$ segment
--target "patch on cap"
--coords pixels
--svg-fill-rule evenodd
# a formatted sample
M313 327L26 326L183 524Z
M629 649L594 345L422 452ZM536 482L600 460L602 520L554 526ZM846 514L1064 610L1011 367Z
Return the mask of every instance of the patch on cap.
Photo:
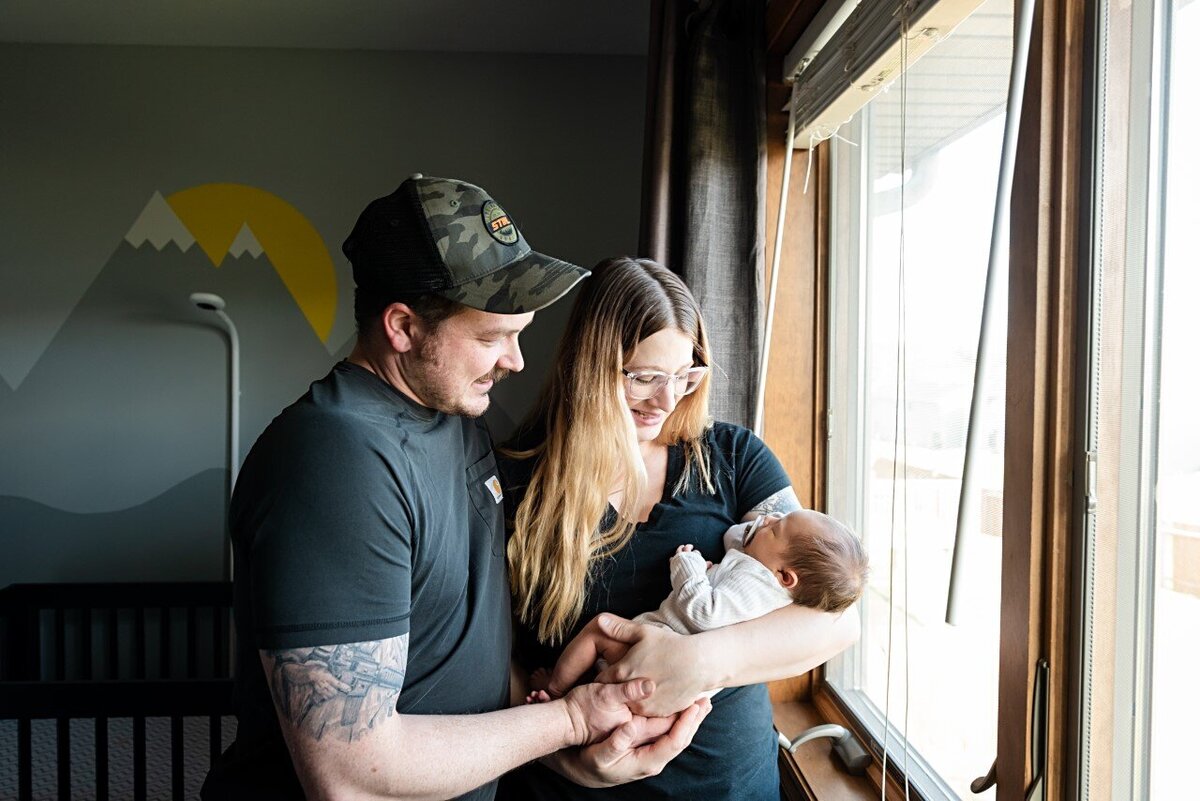
M482 206L481 215L487 231L495 239L505 245L511 245L517 243L519 237L517 230L506 212L493 200L489 199Z

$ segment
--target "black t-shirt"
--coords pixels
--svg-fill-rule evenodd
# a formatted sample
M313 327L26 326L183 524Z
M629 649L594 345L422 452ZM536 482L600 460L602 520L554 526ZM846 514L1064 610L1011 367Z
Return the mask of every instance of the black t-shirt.
M488 712L507 706L511 630L497 466L483 422L445 414L418 405L367 370L343 361L270 424L248 455L231 504L230 525L234 544L238 738L208 775L203 794L205 798L303 798L275 713L257 651L372 641L409 634L406 676L395 708L403 714L459 714ZM490 800L496 791L493 782L464 797Z
M625 548L599 565L586 596L583 613L567 642L595 615L607 611L629 618L658 607L671 591L668 561L680 544L693 543L707 559L717 562L724 556L723 533L759 503L792 483L775 456L752 432L732 424L716 423L702 438L708 451L716 494L705 494L695 479L686 493L671 495L684 467L683 446L669 448L665 497L656 505ZM501 778L502 799L726 799L779 801L777 742L769 699L764 684L725 689L712 698L713 708L690 745L657 776L612 788L596 790L580 787L535 763ZM561 650L538 643L535 629L517 623L515 633L517 659L527 668L553 667ZM517 461L500 458L508 520L513 519L534 468L534 460ZM536 443L536 435L519 436L514 446L525 449Z

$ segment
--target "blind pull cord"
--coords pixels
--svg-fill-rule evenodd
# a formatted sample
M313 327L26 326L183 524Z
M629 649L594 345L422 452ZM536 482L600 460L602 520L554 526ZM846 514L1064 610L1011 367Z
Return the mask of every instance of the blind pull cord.
M763 437L766 384L780 267L793 153L796 97L796 84L792 82L788 105L788 124L784 155L784 166L775 236L771 276L760 357L753 431L759 438Z

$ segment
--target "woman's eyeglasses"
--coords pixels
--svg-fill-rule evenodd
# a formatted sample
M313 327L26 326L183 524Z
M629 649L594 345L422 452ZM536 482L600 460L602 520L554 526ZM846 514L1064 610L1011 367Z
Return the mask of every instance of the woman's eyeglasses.
M670 381L675 396L680 397L690 394L695 390L708 370L708 366L697 366L674 375L658 371L647 371L631 372L623 369L628 397L635 400L642 400L656 397Z

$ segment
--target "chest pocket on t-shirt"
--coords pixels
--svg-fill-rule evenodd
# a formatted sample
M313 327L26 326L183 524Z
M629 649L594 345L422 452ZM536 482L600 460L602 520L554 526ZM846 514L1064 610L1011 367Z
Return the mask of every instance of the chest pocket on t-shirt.
M505 550L503 516L503 493L494 453L490 452L466 470L466 488L474 508L484 524L480 533L490 538L493 556L503 556Z

